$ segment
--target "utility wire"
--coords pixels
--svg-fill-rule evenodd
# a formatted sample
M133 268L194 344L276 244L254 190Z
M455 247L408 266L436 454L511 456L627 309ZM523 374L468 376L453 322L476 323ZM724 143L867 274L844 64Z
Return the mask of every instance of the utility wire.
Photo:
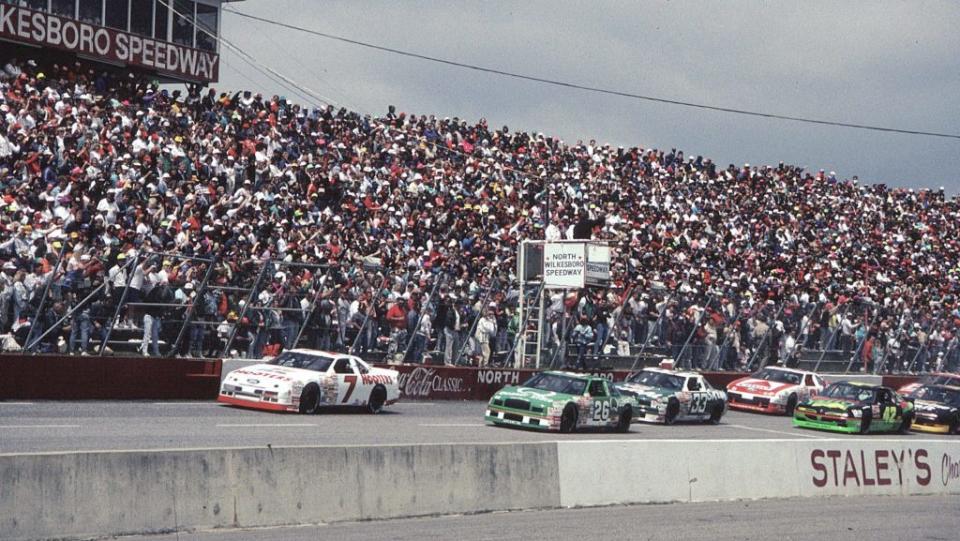
M821 125L895 133L955 139L960 140L960 135L956 134L904 129L862 124L833 121L737 109L656 97L629 92L585 85L512 72L425 55L365 42L252 15L224 7L222 11L268 24L302 32L325 38L384 52L461 68L550 85L573 89L640 100L735 114Z

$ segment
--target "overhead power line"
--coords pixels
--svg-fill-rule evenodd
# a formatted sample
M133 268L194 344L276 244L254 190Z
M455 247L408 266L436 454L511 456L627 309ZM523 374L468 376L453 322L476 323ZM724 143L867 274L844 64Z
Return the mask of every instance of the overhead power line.
M222 11L268 24L362 47L416 59L512 78L578 90L666 104L735 114L821 125L895 133L955 139L960 140L960 134L945 133L895 128L881 126L835 121L769 113L710 105L644 95L630 92L591 86L518 73L435 57L366 42L298 26L245 13L224 7Z

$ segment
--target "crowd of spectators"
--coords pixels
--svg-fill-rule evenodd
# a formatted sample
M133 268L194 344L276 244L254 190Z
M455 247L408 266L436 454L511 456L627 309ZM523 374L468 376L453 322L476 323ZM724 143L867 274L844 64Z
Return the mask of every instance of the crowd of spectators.
M203 89L170 90L131 75L107 73L84 63L42 65L10 59L0 77L0 334L39 351L97 352L110 333L134 332L143 354L260 356L298 345L363 353L379 349L417 363L428 354L452 363L506 362L520 331L516 269L518 244L525 239L595 238L608 241L614 251L612 289L548 294L546 352L568 343L567 361L582 363L593 353L633 354L644 348L664 350L689 365L730 369L775 362L792 364L803 351L840 350L857 370L957 369L960 203L940 190L914 190L866 184L791 165L725 167L682 150L614 146L488 126L488 122L389 111L379 118L329 106L309 109L277 96Z

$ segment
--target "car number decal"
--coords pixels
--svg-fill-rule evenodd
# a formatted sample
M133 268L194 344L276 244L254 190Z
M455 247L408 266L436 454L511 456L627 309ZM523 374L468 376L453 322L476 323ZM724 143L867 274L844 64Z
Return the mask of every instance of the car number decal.
M609 420L610 414L610 406L609 402L593 402L593 408L592 417L595 422L605 422Z

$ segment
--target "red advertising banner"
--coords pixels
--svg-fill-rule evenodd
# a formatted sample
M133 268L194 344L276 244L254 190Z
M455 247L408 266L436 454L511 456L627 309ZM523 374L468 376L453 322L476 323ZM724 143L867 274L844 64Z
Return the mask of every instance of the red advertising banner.
M401 397L405 399L460 400L488 400L495 392L508 385L520 385L539 371L531 369L511 369L460 367L404 364L402 365L380 365L400 372L399 381ZM746 375L738 373L705 373L704 376L717 388L725 389L728 382ZM588 373L606 378L612 381L623 381L630 373L626 371L601 370Z
M60 49L103 59L108 62L132 65L155 70L183 79L206 82L216 81L219 74L219 54L90 24L68 18L11 5L0 3L0 39Z

